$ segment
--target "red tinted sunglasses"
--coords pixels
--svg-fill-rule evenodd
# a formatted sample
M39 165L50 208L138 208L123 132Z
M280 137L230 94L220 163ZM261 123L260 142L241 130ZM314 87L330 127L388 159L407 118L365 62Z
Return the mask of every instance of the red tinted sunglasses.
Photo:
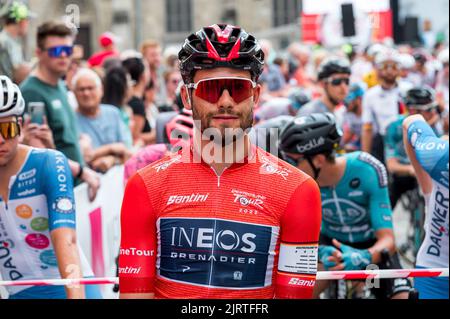
M251 97L254 93L253 92L257 85L256 83L249 79L234 77L228 77L224 78L215 78L205 79L198 82L186 85L186 88L195 90L195 95L200 98L212 104L217 103L225 90L227 90L236 103L240 103Z

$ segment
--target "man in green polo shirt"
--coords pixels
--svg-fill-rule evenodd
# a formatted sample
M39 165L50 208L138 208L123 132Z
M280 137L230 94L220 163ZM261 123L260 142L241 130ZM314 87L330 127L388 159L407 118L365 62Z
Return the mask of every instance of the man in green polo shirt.
M30 66L25 62L21 40L26 36L29 28L29 19L36 15L30 11L26 5L17 1L13 1L7 8L4 18L4 25L3 29L0 33L0 74L5 75L12 79L14 79L16 83L23 79L30 70Z
M47 118L48 124L53 134L54 141L57 149L63 153L70 159L83 165L83 160L79 145L79 134L76 125L76 120L75 115L68 101L67 90L62 78L65 75L69 68L73 51L73 46L74 38L72 30L62 23L49 22L39 26L37 34L37 45L36 54L39 60L38 68L25 80L21 86L22 93L26 102L28 112L30 105L37 102L45 104L45 114Z

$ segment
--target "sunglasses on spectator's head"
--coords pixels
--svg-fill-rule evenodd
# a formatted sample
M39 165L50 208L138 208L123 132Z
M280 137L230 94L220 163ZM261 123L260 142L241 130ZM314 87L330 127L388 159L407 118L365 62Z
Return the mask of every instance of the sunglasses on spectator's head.
M236 103L240 103L253 96L254 92L253 90L257 87L256 83L249 79L236 77L225 77L223 78L215 78L205 79L198 82L186 85L187 88L195 90L195 96L196 96L212 104L217 103L225 90L227 90L230 95Z
M0 122L0 133L3 139L8 140L13 139L19 135L20 135L20 127L18 123L16 122L10 121L12 122Z
M350 78L331 78L327 80L331 85L335 86L339 86L343 83L347 85L348 87L350 84Z
M68 57L72 56L73 55L74 47L72 46L56 46L46 49L46 50L49 56L53 58L58 58L62 56L63 54L63 53Z

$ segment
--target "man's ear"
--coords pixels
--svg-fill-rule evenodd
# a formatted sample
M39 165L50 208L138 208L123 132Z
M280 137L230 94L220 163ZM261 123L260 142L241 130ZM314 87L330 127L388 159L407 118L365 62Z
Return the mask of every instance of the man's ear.
M318 168L322 168L326 162L326 156L322 154L317 154L319 155L314 156L313 161L314 165Z
M259 104L259 102L261 94L262 87L259 83L255 89L254 88L253 101L255 106Z
M184 84L181 88L181 96L184 107L188 110L192 110L192 102L191 97L189 92L189 88L188 90Z

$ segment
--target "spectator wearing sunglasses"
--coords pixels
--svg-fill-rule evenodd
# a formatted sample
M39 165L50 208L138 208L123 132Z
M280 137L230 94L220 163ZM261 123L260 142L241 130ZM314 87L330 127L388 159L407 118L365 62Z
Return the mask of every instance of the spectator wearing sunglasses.
M56 148L63 153L70 159L78 163L82 166L84 164L78 141L79 135L74 112L68 100L68 92L65 84L62 78L68 71L70 67L73 48L74 37L71 29L64 24L52 22L43 23L38 29L37 34L37 44L36 55L39 61L37 68L25 81L21 86L21 88L27 107L34 102L40 102L45 104L45 115L48 121L48 125L52 131Z
M324 92L323 96L319 99L314 100L302 107L297 114L298 117L308 116L315 113L331 113L335 115L338 127L342 127L343 117L345 111L344 102L349 93L351 70L350 63L346 59L334 57L331 57L322 62L318 71L318 80L320 85Z
M10 4L5 17L5 22L3 30L0 33L0 74L5 75L15 80L16 83L20 83L31 70L30 65L25 62L21 40L27 35L29 27L29 20L36 15L30 11L26 5L17 1L15 1Z
M169 110L170 108L174 111L179 111L179 109L177 105L176 104L177 94L177 90L182 82L182 78L180 73L179 70L175 69L168 69L164 74L165 85L166 91L166 105Z
M367 152L371 154L383 163L385 163L385 157L384 140L387 128L391 123L397 119L399 115L405 113L406 109L402 102L400 90L398 84L398 78L400 75L400 60L397 51L393 50L389 50L376 56L375 64L377 68L378 75L377 76L380 84L368 90L363 100L363 110L362 117L363 127L361 143L362 143L362 151Z

